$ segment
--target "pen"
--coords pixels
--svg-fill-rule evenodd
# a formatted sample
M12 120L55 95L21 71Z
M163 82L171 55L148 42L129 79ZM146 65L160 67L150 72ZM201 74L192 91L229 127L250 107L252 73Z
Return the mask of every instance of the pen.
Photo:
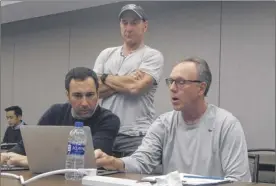
M207 179L220 180L224 180L224 178L219 177L215 177L209 176L211 177L207 176L200 176L186 175L188 176L184 176L184 178L188 178L203 179Z
M142 180L138 180L137 183L143 182L147 182L152 184L157 183L156 179L149 179L151 180L147 179L140 179Z
M157 181L155 180L141 180L137 181L137 183L146 182L153 184L157 183ZM183 180L180 182L184 183L187 182Z

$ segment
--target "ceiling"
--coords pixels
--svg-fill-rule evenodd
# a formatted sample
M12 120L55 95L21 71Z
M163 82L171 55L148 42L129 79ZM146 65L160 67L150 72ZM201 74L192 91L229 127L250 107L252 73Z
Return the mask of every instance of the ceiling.
M81 9L93 7L107 4L120 2L135 1L133 0L38 0L32 1L28 0L20 1L7 1L3 0L5 1L1 1L1 23L7 23L27 19L44 16L54 14L71 11ZM232 1L252 1L250 0L229 0ZM217 1L230 1L228 0L214 0ZM196 0L183 0L186 1L198 1ZM153 1L161 1L159 0L150 0ZM257 0L260 1L268 1L266 0ZM200 0L203 1L210 1L208 0ZM276 0L269 0L272 1L276 1Z
M124 0L85 0L87 1L81 0L74 0L76 1L68 0L57 1L55 0L38 0L34 1L1 1L1 23L8 23L21 20L27 19L44 16L54 14L71 11L81 9L93 7L112 3L122 2Z

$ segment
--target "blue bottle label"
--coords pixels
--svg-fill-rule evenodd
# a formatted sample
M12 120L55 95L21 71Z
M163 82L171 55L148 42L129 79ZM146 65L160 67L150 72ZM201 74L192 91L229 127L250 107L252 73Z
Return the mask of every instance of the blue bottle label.
M83 144L78 144L68 143L68 147L67 154L70 155L84 155L85 153L85 145Z

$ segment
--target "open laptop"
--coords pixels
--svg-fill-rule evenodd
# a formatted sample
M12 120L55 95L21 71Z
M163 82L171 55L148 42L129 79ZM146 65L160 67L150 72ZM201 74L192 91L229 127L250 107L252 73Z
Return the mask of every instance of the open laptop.
M29 125L25 125L21 127L21 133L28 161L30 171L34 173L42 173L55 170L61 169L65 169L66 156L67 152L68 143L68 139L70 131L75 127L71 126L47 126ZM87 142L85 154L85 163L84 168L97 168L95 159L94 154L94 148L90 128L89 126L83 126L87 136ZM113 171L101 169L98 169L98 175L105 175L117 173L119 171Z

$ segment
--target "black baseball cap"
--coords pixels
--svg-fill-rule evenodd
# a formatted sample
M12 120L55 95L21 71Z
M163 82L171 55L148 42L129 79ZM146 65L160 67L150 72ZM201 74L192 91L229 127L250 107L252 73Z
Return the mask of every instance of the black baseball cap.
M140 19L145 21L149 19L148 18L146 14L145 13L144 9L140 6L138 6L134 4L128 4L124 6L123 6L119 14L119 19L121 19L123 15L126 11L132 11L137 14L137 15Z

